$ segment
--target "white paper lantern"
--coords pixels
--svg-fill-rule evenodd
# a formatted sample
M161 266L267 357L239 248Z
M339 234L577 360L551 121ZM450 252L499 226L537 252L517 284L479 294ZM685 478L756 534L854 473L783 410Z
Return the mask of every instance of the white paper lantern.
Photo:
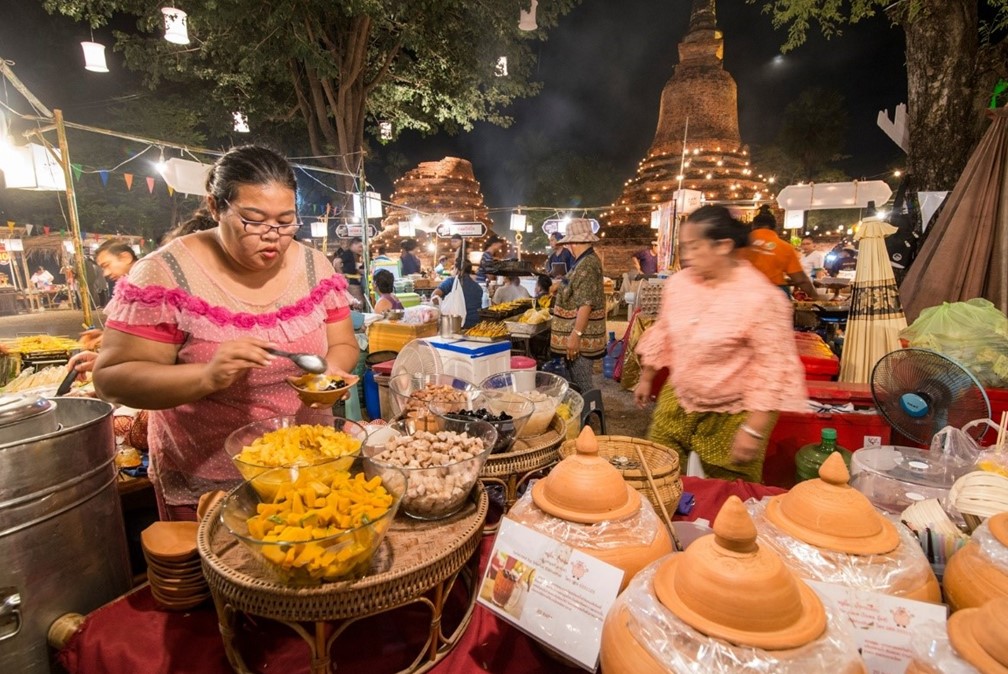
M105 52L105 48L104 44L82 40L81 45L83 50L85 61L85 69L89 71L106 73L109 72L106 61Z
M510 217L510 224L509 229L512 231L516 231L520 232L525 230L526 226L527 218L526 214L516 213L512 213Z
M322 219L311 222L311 236L314 238L327 238L328 228L327 222Z
M382 208L381 195L376 192L366 192L365 196L367 215L367 219L378 218L383 217ZM358 192L353 195L353 202L354 216L359 220L361 217L361 196Z
M173 7L165 7L161 9L164 16L165 32L165 39L169 42L176 44L185 45L189 44L190 42L187 30L187 14L183 11Z

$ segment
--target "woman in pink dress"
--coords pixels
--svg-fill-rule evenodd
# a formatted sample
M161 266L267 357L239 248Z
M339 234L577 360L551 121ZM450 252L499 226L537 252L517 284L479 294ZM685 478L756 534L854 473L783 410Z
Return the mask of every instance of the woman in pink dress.
M748 230L722 206L705 206L692 213L680 230L679 249L684 269L666 281L658 320L641 335L637 348L642 364L642 374L634 394L641 408L649 404L655 372L667 366L670 375L659 396L648 438L676 450L684 467L688 453L696 450L709 477L759 482L768 439L780 412L806 410L807 389L793 334L792 308L786 297L749 263L736 257L735 250L746 245Z
M329 373L343 376L357 364L358 350L349 315L345 279L334 272L323 254L292 240L299 229L294 172L285 158L268 148L246 146L233 149L216 162L209 173L205 205L193 216L209 228L179 237L137 262L118 284L109 307L103 346L94 368L95 387L103 399L150 411L148 436L151 458L150 472L162 519L193 519L200 494L234 485L239 476L222 446L229 433L251 421L299 413L303 406L284 378L301 373L288 359L271 356L267 348L324 355Z

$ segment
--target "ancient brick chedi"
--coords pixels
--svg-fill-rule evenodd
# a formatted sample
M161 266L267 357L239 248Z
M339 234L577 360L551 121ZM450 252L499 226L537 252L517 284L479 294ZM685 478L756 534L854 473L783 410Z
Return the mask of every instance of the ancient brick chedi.
M716 25L715 0L694 0L687 34L678 46L679 62L662 91L657 129L647 156L640 162L636 175L626 182L622 193L612 209L603 214L606 230L606 250L631 243L638 248L655 236L650 227L651 211L660 203L673 201L673 191L681 187L702 191L706 201L744 203L767 198L766 186L750 166L748 148L741 141L738 123L737 87L733 78L723 67L724 39ZM608 268L621 257L614 248L606 258Z

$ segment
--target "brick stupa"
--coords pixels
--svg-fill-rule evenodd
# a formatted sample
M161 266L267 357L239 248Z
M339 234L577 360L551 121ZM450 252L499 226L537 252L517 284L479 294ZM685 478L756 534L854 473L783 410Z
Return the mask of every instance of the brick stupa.
M741 141L738 122L737 85L723 66L724 37L716 27L715 0L694 0L687 34L678 45L679 62L662 92L657 130L647 156L640 162L636 175L626 182L622 193L612 209L603 214L606 236L602 244L605 255L607 273L618 273L631 268L630 256L657 236L650 227L651 213L658 204L672 201L674 191L679 188L682 167L682 188L702 191L707 201L752 207L754 200L767 199L766 185L750 168L748 148ZM685 137L685 163L682 157Z
M428 229L447 219L457 222L482 222L490 233L493 226L479 183L475 178L472 165L469 161L454 157L446 157L438 161L423 162L395 181L390 205L382 222L384 228L377 238L377 242L388 244L399 241L399 224L410 221L420 215L420 228ZM416 239L423 245L434 233L424 235L418 227ZM484 238L467 239L467 245L480 246ZM441 253L447 248L446 241L440 241L438 248Z

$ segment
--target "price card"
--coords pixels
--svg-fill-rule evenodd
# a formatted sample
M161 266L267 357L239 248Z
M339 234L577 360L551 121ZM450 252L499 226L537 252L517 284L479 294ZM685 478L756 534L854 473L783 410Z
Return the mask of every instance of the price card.
M831 605L840 618L842 625L858 646L869 674L903 674L912 657L911 644L915 630L925 622L937 622L944 625L946 621L946 609L945 605L922 602L815 581L806 581L826 604Z
M487 571L481 582L478 601L496 614L547 646L590 671L595 671L599 655L602 624L619 591L623 571L505 517L501 521Z

